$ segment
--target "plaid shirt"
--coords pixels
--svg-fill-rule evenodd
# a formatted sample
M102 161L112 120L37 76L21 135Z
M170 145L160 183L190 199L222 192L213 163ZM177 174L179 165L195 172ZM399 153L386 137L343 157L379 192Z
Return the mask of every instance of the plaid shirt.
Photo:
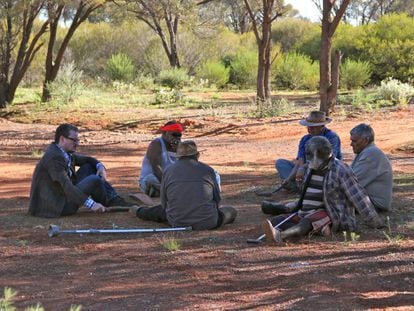
M369 198L363 189L358 183L351 169L346 164L333 157L328 165L328 172L326 173L323 185L324 195L324 201L326 210L332 222L332 227L333 231L355 231L356 227L355 208L356 208L366 224L376 228L383 224Z

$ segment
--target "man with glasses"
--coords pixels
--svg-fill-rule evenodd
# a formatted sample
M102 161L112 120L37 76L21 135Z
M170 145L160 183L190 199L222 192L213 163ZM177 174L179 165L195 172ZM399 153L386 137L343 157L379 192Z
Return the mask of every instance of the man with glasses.
M183 128L181 124L173 120L168 122L160 128L161 136L153 140L150 144L144 157L141 168L141 172L139 180L139 184L142 191L151 197L159 197L160 193L160 187L164 170L177 161L176 153L177 147L181 139Z
M76 149L80 142L78 128L70 124L62 124L55 130L55 140L47 148L44 155L35 168L32 180L30 195L29 214L42 217L56 217L74 214L81 207L97 212L106 212L106 206L130 206L126 201L119 196L112 186L106 181L106 172L105 168L101 162L94 158L76 153ZM75 171L75 166L79 166L79 170Z

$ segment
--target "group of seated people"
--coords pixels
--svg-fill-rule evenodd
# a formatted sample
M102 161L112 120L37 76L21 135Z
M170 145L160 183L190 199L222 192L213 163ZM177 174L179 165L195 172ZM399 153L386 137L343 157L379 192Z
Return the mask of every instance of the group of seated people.
M161 134L150 143L142 163L139 185L142 192L151 197L160 197L160 204L153 206L139 206L126 202L108 182L104 165L95 158L75 153L80 141L78 128L70 124L62 124L56 129L54 142L49 145L34 171L30 193L29 214L42 217L56 217L74 214L80 207L103 213L111 206L127 206L140 219L162 222L174 227L191 226L195 230L214 229L234 221L237 215L236 209L230 206L220 206L220 176L212 167L199 161L200 153L195 142L191 140L181 141L183 126L175 121L170 121L160 128ZM309 133L300 140L297 158L293 161L280 159L276 161L276 168L282 181L282 186L290 191L301 193L299 201L286 204L270 201L262 201L262 212L277 216L262 223L268 244L279 244L286 238L305 235L311 232L319 232L326 235L336 231L356 231L355 208L369 227L379 227L383 225L376 211L390 211L392 194L392 168L386 156L374 143L374 131L368 124L360 124L350 131L351 145L356 156L350 167L342 162L340 140L337 134L325 127L331 120L323 112L313 111L299 123L306 126Z

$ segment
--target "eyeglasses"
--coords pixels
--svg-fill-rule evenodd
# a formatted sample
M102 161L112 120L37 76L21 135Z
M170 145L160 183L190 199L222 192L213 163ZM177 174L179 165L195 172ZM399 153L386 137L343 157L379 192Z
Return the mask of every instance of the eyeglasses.
M182 136L182 134L177 132L175 132L171 133L172 136L177 138L181 138Z
M66 136L63 136L66 138L77 144L81 143L79 142L81 141L77 138L74 138Z

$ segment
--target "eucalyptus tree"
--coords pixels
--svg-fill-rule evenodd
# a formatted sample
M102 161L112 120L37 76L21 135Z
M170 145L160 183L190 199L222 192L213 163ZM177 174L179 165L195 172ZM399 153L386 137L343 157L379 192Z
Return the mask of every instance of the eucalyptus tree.
M322 9L322 22L320 61L320 82L319 86L320 100L320 110L326 112L326 114L333 110L336 103L336 99L339 82L339 67L341 60L343 54L339 51L335 51L335 57L332 65L332 56L331 58L333 37L338 26L351 0L343 0L339 1L335 0L323 0L321 6L318 7ZM314 1L314 3L318 5L319 1Z
M45 65L45 76L43 86L42 101L46 101L50 99L50 93L48 87L49 83L53 82L56 78L63 60L66 51L69 43L75 32L82 23L85 22L92 13L103 5L105 0L65 0L61 1L49 1L44 9L50 22L50 26ZM57 34L60 27L65 33L61 41L57 41Z
M39 19L42 10L47 3L47 0L0 0L0 108L4 108L13 102L16 90L36 54L42 46L41 38L48 28L49 23L48 19Z
M259 103L267 101L271 99L271 66L273 61L271 51L272 53L272 23L278 18L287 15L287 13L293 9L290 5L285 5L283 0L264 0L260 1L256 0L244 0L244 3L249 14L252 24L252 28L255 36L258 49L258 67L256 88L257 86L257 102Z
M190 0L114 0L114 2L121 6L125 6L127 10L133 14L138 19L146 23L157 35L160 39L164 50L168 58L171 67L179 68L181 65L179 54L178 39L179 24L187 22L196 17L196 1Z

